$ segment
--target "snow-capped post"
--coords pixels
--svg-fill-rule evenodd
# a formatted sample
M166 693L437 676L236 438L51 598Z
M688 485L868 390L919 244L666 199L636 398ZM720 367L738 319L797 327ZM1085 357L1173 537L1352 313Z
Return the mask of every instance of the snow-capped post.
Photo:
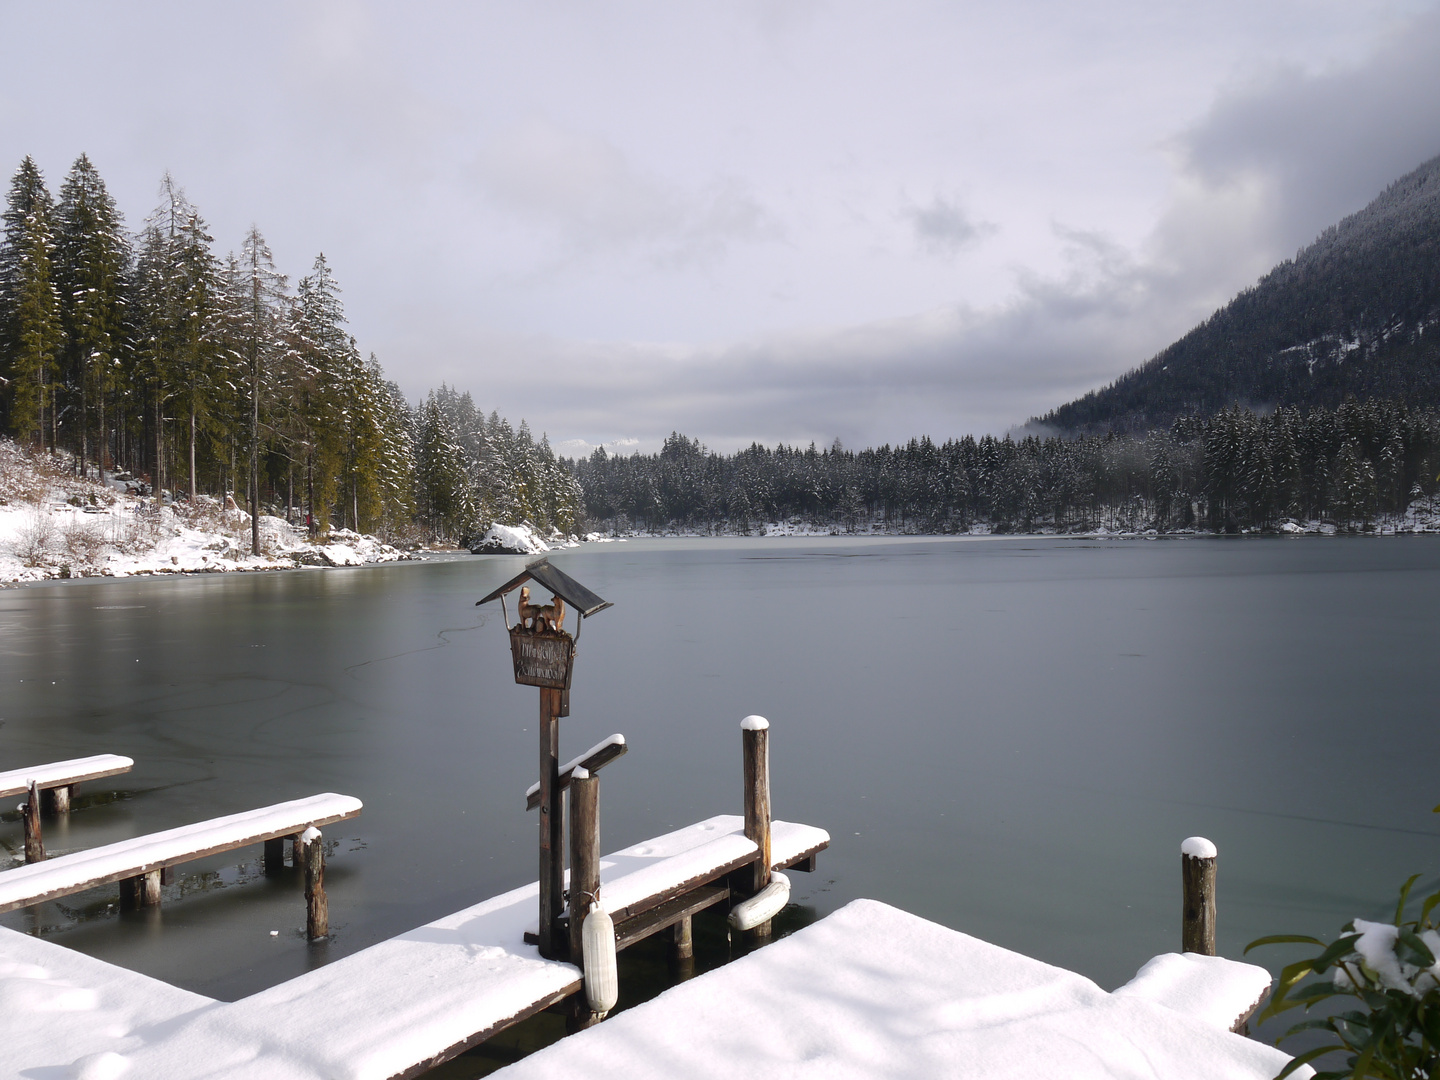
M744 833L759 849L749 877L749 895L759 894L770 883L772 858L771 831L771 807L768 760L768 719L751 714L742 720L744 792ZM770 937L771 924L768 918L750 931L756 940Z
M300 835L303 845L306 882L305 893L307 904L307 939L314 941L328 937L328 902L324 888L324 869L325 863L323 842L320 830L311 826Z
M41 825L41 799L37 780L31 780L28 785L27 802L21 806L24 820L24 846L25 860L27 864L43 861L45 857Z
M540 688L539 739L539 917L536 943L543 958L566 959L570 941L562 929L564 854L563 788L559 768L559 718L569 715L569 695L576 646L583 620L612 605L543 559L526 566L524 571L477 602L477 606L499 598L510 643L516 683ZM517 623L510 627L505 595L520 588ZM548 589L553 598L549 604L530 602L529 581ZM563 626L569 608L577 612L574 637Z
M1211 841L1202 837L1189 837L1182 844L1182 881L1183 901L1182 924L1182 950L1209 956L1216 956L1216 878L1217 848Z

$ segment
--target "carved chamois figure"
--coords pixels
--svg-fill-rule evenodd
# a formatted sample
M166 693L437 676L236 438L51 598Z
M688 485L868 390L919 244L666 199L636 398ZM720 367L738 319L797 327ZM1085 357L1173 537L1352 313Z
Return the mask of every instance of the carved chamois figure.
M519 618L521 627L532 632L560 632L563 626L565 611L564 601L559 596L554 597L552 603L547 605L538 605L530 603L530 591L527 585L520 589L519 608Z

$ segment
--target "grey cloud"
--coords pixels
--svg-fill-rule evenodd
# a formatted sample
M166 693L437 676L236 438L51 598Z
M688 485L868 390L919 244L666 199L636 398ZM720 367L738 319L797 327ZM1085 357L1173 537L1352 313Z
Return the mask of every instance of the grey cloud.
M946 257L952 257L995 231L995 227L987 222L974 222L958 202L936 194L927 205L908 205L902 211L902 216L910 222L916 239L920 246L930 254Z
M621 149L600 136L576 131L542 118L532 118L491 141L473 163L469 176L479 192L502 208L519 213L553 230L565 245L582 252L638 247L665 265L703 262L720 256L730 243L770 240L780 235L775 220L737 178L720 178L699 189L688 190L638 169Z
M1429 157L1440 143L1440 67L1428 61L1440 51L1440 18L1426 16L1360 66L1305 76L1286 71L1233 88L1177 143L1175 193L1147 241L1134 250L1097 231L1056 223L1066 261L1059 274L1017 273L1017 292L1009 303L983 311L957 305L910 317L803 335L775 336L728 348L697 349L631 343L585 344L533 341L511 346L514 371L547 371L554 392L540 411L502 376L491 388L505 406L532 416L532 423L595 443L638 434L650 450L674 427L700 438L713 448L730 451L753 440L827 443L836 436L853 446L900 440L923 432L939 437L989 431L997 434L1108 381L1149 357L1336 219L1363 206L1389 182ZM955 204L938 199L912 216L917 237L953 244L973 241L973 226Z

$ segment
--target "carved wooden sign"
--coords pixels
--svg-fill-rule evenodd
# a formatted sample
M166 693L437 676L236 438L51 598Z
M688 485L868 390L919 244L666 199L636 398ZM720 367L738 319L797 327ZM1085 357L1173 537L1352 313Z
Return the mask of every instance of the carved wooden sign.
M509 629L516 684L563 690L570 688L573 669L575 640L567 633L537 633L528 631L517 625Z

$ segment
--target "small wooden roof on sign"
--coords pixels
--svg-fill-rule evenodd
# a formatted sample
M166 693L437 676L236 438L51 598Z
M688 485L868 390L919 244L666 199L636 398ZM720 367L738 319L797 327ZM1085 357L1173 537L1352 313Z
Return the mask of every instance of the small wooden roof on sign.
M523 572L476 603L478 606L496 599L512 591L528 581L533 580L563 600L583 616L587 617L613 605L596 594L543 559L529 565Z

